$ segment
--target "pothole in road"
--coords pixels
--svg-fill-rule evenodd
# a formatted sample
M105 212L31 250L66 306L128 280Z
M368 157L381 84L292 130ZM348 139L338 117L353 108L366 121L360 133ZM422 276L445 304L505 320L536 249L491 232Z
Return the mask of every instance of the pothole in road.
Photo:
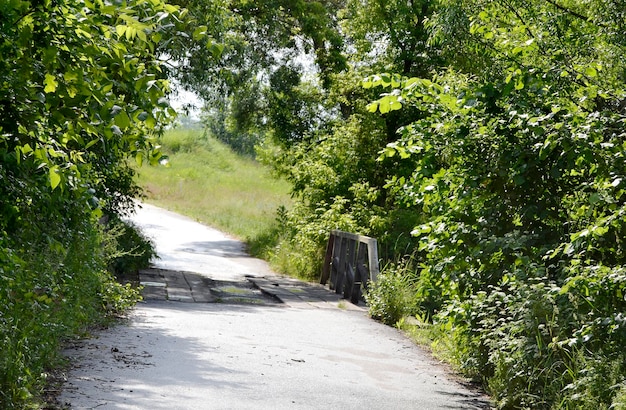
M210 286L210 291L218 303L253 304L275 304L280 302L270 295L267 295L254 287L250 282L234 282L214 281L213 279L214 285Z
M248 295L256 293L252 289L240 287L241 286L228 285L210 289L215 292L230 294L247 295Z

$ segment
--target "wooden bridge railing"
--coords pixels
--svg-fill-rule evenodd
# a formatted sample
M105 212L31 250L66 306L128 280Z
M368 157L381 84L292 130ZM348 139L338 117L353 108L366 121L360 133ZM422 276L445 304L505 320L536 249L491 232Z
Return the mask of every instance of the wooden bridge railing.
M330 280L329 287L339 294L343 293L344 299L350 299L352 303L357 304L370 281L375 281L379 272L377 240L373 238L332 229L328 243L320 283L324 285Z

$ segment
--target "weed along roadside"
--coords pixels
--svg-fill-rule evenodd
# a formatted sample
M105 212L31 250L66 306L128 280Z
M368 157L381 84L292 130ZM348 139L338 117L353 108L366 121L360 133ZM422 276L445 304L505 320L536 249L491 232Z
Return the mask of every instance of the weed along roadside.
M59 401L72 408L199 409L276 409L363 408L488 409L487 399L455 379L436 361L396 330L369 319L364 309L341 301L340 296L321 286L275 275L263 261L247 256L242 243L182 216L145 204L132 220L155 242L160 259L154 260L152 269L142 272L146 296L133 312L127 323L102 332L67 352L73 363Z

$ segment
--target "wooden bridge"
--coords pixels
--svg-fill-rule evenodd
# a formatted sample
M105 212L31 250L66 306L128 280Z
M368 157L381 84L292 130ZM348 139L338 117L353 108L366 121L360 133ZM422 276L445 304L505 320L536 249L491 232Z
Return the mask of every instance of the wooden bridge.
M324 285L330 280L329 287L339 294L343 293L344 299L350 299L352 303L358 304L370 281L375 281L379 272L377 240L373 238L332 229L328 242L320 283Z

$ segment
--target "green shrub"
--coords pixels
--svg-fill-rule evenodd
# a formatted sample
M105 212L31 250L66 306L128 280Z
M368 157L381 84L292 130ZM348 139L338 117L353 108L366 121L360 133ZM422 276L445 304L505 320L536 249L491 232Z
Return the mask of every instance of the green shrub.
M0 351L0 407L8 409L28 407L35 402L46 380L47 371L60 363L59 348L64 340L83 334L96 323L104 324L114 315L119 315L132 306L140 298L137 289L117 283L107 269L109 255L104 253L103 239L106 235L95 220L88 218L81 223L80 232L75 231L66 239L55 235L55 240L49 243L50 237L37 243L29 250L12 251L4 241L0 241L0 339L3 347ZM54 235L54 229L60 227L47 225L45 235Z
M416 277L415 268L410 260L404 260L397 263L391 263L384 268L378 277L378 280L370 286L366 293L365 297L369 307L369 313L371 317L389 325L395 325L402 319L408 316L413 316L420 315L422 312L419 302L418 293L418 283L419 279Z
M137 290L116 283L109 271L110 262L110 245L116 243L115 234L106 231L98 221L98 213L84 206L85 198L73 198L74 193L52 192L46 184L37 184L37 178L22 175L19 183L17 177L22 171L13 164L0 164L0 180L10 181L0 187L0 207L4 211L0 220L0 340L2 344L0 351L0 408L11 409L35 407L46 380L47 371L60 363L59 348L65 340L82 335L94 324L103 324L138 300Z
M122 220L114 216L107 224L107 234L110 239L107 250L110 261L110 269L114 275L119 278L123 276L135 273L140 269L148 267L151 260L157 256L152 241L143 234L132 222Z
M604 284L594 289L586 286L559 286L556 282L545 277L509 281L506 285L492 287L487 291L478 292L466 300L451 303L435 317L435 321L454 339L454 359L465 373L484 382L499 408L508 409L584 409L592 407L607 409L620 401L619 390L626 373L626 356L623 351L625 341L623 328L619 320L623 308L613 299L601 295L612 288L607 281L610 276L596 271ZM613 306L603 308L602 302Z

